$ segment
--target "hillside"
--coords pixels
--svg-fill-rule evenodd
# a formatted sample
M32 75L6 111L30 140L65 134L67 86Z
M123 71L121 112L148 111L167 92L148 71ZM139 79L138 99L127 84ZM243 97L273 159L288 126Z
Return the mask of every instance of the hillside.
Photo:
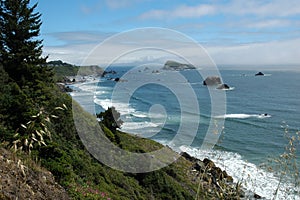
M55 84L43 85L28 93L26 89L15 88L15 83L9 79L2 70L0 81L0 91L1 95L0 102L1 120L0 129L2 133L1 142L5 148L12 148L16 141L18 152L28 154L28 148L26 141L34 142L29 155L34 160L38 160L42 167L50 171L56 180L67 192L71 199L167 199L195 199L197 195L199 199L210 199L221 194L238 199L239 195L235 191L235 185L231 185L231 178L210 162L204 162L191 159L187 156L181 157L174 163L169 166L154 172L139 174L126 173L109 168L92 157L82 144L74 126L72 110L72 99L68 94L61 92ZM130 152L147 152L162 148L161 144L118 131L114 133L105 127L105 134L120 147ZM15 181L14 176L10 176L6 179L12 183L12 188L2 186L1 194L17 195L15 188L21 189L19 183ZM44 139L38 143L26 134L37 131L42 134L41 130L49 131L49 135L43 135ZM1 166L6 169L1 176L11 173L20 176L22 172L18 169L14 161L14 167L8 167L2 162ZM36 183L32 187L34 193L37 185L42 187L43 175L45 171L29 179ZM89 122L94 117L84 111L76 102L73 107L79 113ZM9 106L5 106L8 99L11 105L17 106L19 114L15 115ZM27 173L37 172L35 165L29 164ZM51 180L49 185L39 190L48 190L47 187L53 188L55 184L50 177L46 179ZM34 102L43 106L43 110L36 109L30 102ZM31 131L22 128L21 124L32 124ZM18 103L18 99L26 97L28 103ZM42 90L45 98L37 98ZM60 194L62 190L56 189L52 189ZM21 135L15 135L17 130ZM20 179L20 184L26 180ZM118 141L112 139L118 137ZM3 113L10 113L8 116Z
M68 195L64 188L57 184L54 179L52 173L45 169L44 169L29 159L25 157L17 156L12 152L0 147L0 199L51 199L55 200L64 199L64 200L69 199Z
M71 81L73 81L69 79L72 77L73 78L77 76L88 76L92 75L97 76L101 76L103 73L103 69L95 65L87 66L78 66L67 63L60 60L56 60L58 61L53 61L47 62L46 66L47 66L53 69L55 76L55 81L60 82Z

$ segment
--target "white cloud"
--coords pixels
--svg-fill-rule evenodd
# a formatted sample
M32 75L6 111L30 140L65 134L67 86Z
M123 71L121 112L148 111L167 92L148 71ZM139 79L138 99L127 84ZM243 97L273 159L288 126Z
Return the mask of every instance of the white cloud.
M107 0L105 1L107 6L111 9L117 9L124 8L132 6L132 4L138 3L140 1L136 0Z
M98 42L103 41L103 40L113 34L111 33L107 33L86 31L81 31L73 32L69 31L71 32L59 32L47 34L47 36L51 36L55 38L57 40L63 41L68 44L70 43L74 44L75 43L81 43Z
M44 46L44 55L50 55L50 60L59 59L76 64L81 64L83 60L87 64L107 65L111 62L123 63L127 62L140 62L151 57L156 60L160 60L162 58L166 59L167 57L182 56L188 59L193 59L198 63L200 59L202 63L211 63L211 60L206 56L205 58L206 52L199 48L198 44L193 41L189 38L178 32L165 29L148 28L144 29L138 29L120 34L118 34L113 37L109 38L102 43L100 42L96 43L80 43L71 45L71 44L54 47ZM89 55L88 60L84 59Z
M173 17L179 17L186 18L199 17L207 15L213 14L216 12L216 8L214 6L206 4L202 4L204 5L194 6L196 7L190 6L181 6L174 10L174 11L172 14Z
M288 26L293 25L291 21L289 20L273 19L269 20L264 20L253 22L251 22L247 24L245 24L245 27L250 28L269 28L284 27Z
M88 44L80 44L76 45L72 45L56 46L44 46L43 49L43 55L45 56L49 56L48 59L48 61L55 60L63 60L64 62L68 62L68 63L80 65L84 60L84 58L88 55L89 51L96 45Z
M145 13L143 13L140 17L140 19L161 19L165 17L166 16L168 16L168 11L160 10L153 10L149 11Z
M285 0L263 1L259 0L249 1L243 0L245 1L236 0L232 0L229 4L225 5L217 5L218 8L219 6L219 11L228 14L242 15L246 15L250 14L258 16L270 16L275 17L273 16L282 17L296 15L300 14L300 11L299 0L291 0L287 1Z
M106 64L114 60L121 63L139 62L147 60L149 56L155 60L160 60L165 59L169 56L173 56L176 55L164 50L165 49L181 53L201 65L202 59L205 58L205 50L201 52L196 45L187 41L183 41L181 45L174 45L175 42L182 41L176 35L165 37L158 32L154 32L148 37L139 32L139 34L126 37L118 36L117 40L113 40L99 49L95 51L95 46L100 44L95 41L93 43L70 44L56 47L44 46L44 55L50 55L50 60L54 60L58 59L75 64L81 64L89 53L92 52L87 64ZM213 60L218 64L228 64L233 65L237 64L246 65L268 65L291 64L300 64L300 59L299 55L300 49L300 38L296 39L293 39L281 41L273 41L261 43L239 44L233 44L225 46L216 45L212 46L207 46L207 50ZM140 47L162 47L162 49L157 51L149 51L139 50ZM137 49L137 51L130 52L134 49Z
M210 54L216 63L221 64L229 64L233 65L237 64L248 65L271 65L294 64L300 64L300 58L297 53L300 52L300 39L292 39L294 40L278 41L274 41L262 43L257 43L241 45L229 46L220 46L208 47L207 49Z
M265 1L257 0L248 1L244 0L232 0L227 3L203 4L192 6L181 5L177 7L172 10L151 10L140 15L140 19L162 19L167 17L172 18L197 18L203 16L217 14L235 15L242 16L249 15L253 15L261 17L284 17L296 15L300 15L300 9L299 0L291 0L287 2L286 0Z
M235 28L244 28L267 29L272 29L277 28L290 27L295 28L299 26L299 23L295 21L287 19L282 19L278 18L274 19L262 19L260 18L258 19L244 18L239 20L227 22L228 23L223 24L224 27Z
M207 15L214 14L216 10L214 6L206 4L200 4L202 5L194 6L190 6L182 5L173 10L152 10L142 14L140 17L142 19L149 19L153 18L155 19L174 18L192 18L199 17Z

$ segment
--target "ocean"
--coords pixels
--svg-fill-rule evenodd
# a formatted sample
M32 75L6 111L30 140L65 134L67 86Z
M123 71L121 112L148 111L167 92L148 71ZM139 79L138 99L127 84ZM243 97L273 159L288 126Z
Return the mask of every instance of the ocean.
M218 91L214 87L213 92L223 92L226 98L220 103L225 105L224 113L214 115L212 111L212 98L208 87L203 85L203 81L206 77L199 75L196 70L172 71L167 71L156 68L145 67L136 69L132 67L111 67L116 73L110 73L102 78L92 78L88 81L71 85L74 90L71 94L73 98L80 103L82 107L93 114L101 112L113 105L121 114L121 118L124 122L121 128L122 131L152 139L169 146L178 152L184 151L200 159L207 157L212 160L234 178L235 182L240 182L248 189L268 199L274 199L276 188L280 188L276 195L277 199L300 199L300 187L294 183L299 181L299 175L295 175L293 168L294 164L300 166L300 158L292 159L293 154L299 156L300 150L299 140L294 140L293 145L298 147L295 152L288 157L280 156L285 152L290 140L287 138L293 136L297 137L296 133L300 130L300 94L299 90L300 82L300 72L288 71L264 71L265 76L254 76L259 71L249 70L220 70L222 81L231 87L226 91ZM213 149L204 149L205 137L211 124L219 120L224 120L223 126L218 128L220 136ZM174 142L175 135L183 129L184 135ZM278 159L287 164L275 163ZM288 175L282 175L282 171L286 171ZM119 78L118 82L113 80Z

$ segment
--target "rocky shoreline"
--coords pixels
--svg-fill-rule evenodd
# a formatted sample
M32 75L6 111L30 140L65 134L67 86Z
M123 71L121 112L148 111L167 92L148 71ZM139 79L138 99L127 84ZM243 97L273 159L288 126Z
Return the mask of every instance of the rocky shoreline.
M182 152L181 155L183 157L187 160L193 163L193 164L190 170L190 176L194 177L192 181L199 181L199 178L202 182L202 186L208 190L214 190L221 193L227 197L235 197L236 199L247 200L253 200L260 199L267 200L259 195L248 190L238 183L234 183L232 176L228 175L226 171L216 166L214 162L206 158L203 160L198 159L192 156L185 152Z
M250 191L243 187L240 183L235 183L232 176L228 175L226 171L216 166L214 162L206 158L203 160L198 159L192 156L185 152L181 152L181 156L187 160L192 163L192 165L188 172L190 177L190 180L196 182L201 180L201 188L206 189L210 193L214 192L215 193L220 193L220 195L230 196L232 200L233 199L248 199L252 200L259 199L266 199L257 194ZM75 83L84 82L94 81L95 79L101 77L84 78L86 77L77 77L74 81L69 81L64 83L60 83L62 91L67 92L73 92L66 90L70 87L67 85L71 85ZM68 77L69 80L71 80L72 77Z

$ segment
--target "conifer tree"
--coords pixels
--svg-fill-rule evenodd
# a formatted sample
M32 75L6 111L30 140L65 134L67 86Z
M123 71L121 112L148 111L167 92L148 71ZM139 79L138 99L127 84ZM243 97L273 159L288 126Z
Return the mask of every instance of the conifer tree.
M43 66L47 59L42 57L42 40L36 39L40 33L40 27L42 23L40 17L42 15L34 11L38 5L36 4L31 7L29 6L30 0L0 0L0 24L1 28L0 37L0 61L3 65L5 70L13 80L22 85L27 81L31 81L37 78L36 76L40 75L44 78L48 76L49 78L49 71Z
M3 25L3 14L2 16L3 10L3 2L4 1L0 0L0 64L4 63L3 62L2 58L3 59L4 48L3 39L3 33L2 35L3 27L2 29Z
M121 126L123 123L123 122L120 118L120 113L114 108L116 107L109 107L107 110L98 114L95 115L99 118L100 118L101 122L102 123L109 129L114 133L116 133L117 128L121 128Z

